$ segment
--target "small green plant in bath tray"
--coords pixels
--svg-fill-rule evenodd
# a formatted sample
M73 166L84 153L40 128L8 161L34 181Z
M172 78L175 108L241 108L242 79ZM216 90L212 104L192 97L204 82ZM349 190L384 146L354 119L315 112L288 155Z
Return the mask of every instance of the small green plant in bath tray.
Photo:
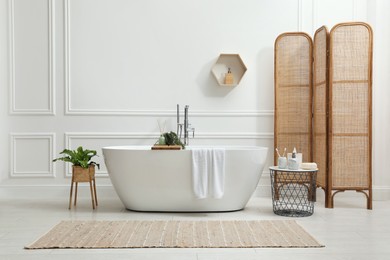
M90 160L95 156L97 156L97 152L94 150L90 150L86 149L84 150L82 146L81 146L74 150L65 149L59 154L67 155L62 157L54 159L53 162L55 162L59 160L61 161L68 162L75 166L79 166L86 169L92 165L96 165L100 170L100 165L97 163Z
M167 132L162 134L165 139L165 140L166 145L178 145L182 146L183 150L185 147L184 145L179 138L176 133L171 131L172 132Z

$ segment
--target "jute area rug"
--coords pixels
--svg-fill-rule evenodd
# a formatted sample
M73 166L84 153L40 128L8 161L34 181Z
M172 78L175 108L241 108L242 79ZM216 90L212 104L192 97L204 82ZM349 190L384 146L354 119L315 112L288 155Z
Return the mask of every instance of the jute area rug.
M281 220L241 221L169 221L62 221L35 242L25 247L27 249L79 248L250 248L273 247L285 247L289 248L296 247L304 248L309 247L324 247L293 220Z

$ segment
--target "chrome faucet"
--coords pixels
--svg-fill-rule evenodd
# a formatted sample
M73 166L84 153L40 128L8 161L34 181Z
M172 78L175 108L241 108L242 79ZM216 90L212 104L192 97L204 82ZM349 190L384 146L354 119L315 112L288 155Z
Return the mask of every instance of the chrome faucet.
M187 105L185 106L184 113L184 123L180 123L180 119L179 104L177 104L177 134L180 140L182 137L183 127L184 129L184 145L189 145L189 133L192 132L192 136L194 139L195 129L196 128L191 127L191 124L189 123L188 116L188 112L189 106Z

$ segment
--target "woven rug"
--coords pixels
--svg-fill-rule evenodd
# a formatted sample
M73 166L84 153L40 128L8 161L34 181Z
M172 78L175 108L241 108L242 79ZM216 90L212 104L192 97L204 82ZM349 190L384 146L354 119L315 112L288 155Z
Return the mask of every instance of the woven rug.
M260 221L62 221L35 242L25 247L27 249L79 248L232 248L293 247L324 247L293 220L262 220Z

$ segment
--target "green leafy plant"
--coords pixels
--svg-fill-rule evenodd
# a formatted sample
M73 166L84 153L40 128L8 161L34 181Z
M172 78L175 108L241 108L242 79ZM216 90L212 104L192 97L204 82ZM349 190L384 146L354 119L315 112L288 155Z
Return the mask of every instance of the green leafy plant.
M168 145L178 145L182 146L183 150L185 147L184 145L179 138L176 133L171 131L171 132L162 133L165 139L165 143Z
M80 147L79 147L75 150L64 149L60 154L67 155L59 158L54 159L53 162L55 162L59 160L62 161L71 163L75 166L80 166L83 168L87 168L91 165L96 165L100 170L100 165L97 163L91 160L92 157L97 156L97 152L94 150L83 149L81 145Z

